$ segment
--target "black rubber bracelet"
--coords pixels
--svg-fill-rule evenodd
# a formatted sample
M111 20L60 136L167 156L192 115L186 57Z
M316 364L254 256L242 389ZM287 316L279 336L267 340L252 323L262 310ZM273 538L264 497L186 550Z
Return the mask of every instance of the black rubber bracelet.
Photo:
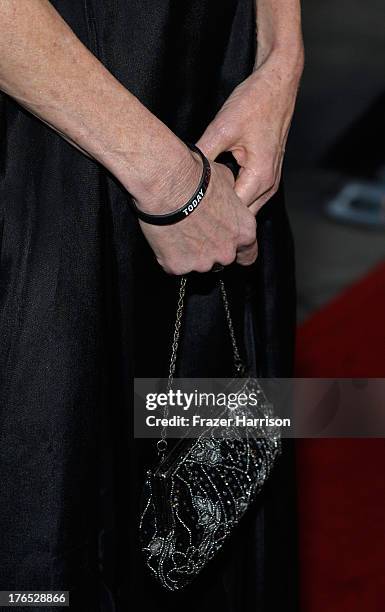
M134 199L132 197L133 206L138 217L138 218L147 223L161 226L174 224L188 217L193 212L194 212L203 199L207 191L209 185L211 174L211 168L210 163L200 149L194 145L188 143L187 145L192 151L197 153L201 157L203 164L203 170L201 179L197 189L193 195L187 203L178 209L172 212L160 215L147 213L138 208Z

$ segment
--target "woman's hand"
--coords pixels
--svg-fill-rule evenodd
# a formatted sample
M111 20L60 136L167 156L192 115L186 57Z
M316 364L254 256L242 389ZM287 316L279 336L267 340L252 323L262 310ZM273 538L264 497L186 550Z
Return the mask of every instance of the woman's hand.
M162 214L177 208L187 201L198 185L202 170L201 164L182 141L121 85L78 39L48 0L9 0L0 4L0 89L5 91L73 144L104 165L117 178L143 209L150 213ZM236 195L232 173L226 168L213 163L211 182L203 201L193 214L179 223L169 227L155 227L143 223L142 228L160 264L171 273L180 274L194 270L203 271L210 270L214 263L229 264L234 260L237 251L241 251L241 263L251 263L256 255L251 247L255 242L255 220Z
M235 259L243 265L253 264L257 256L256 243L256 228L255 217L243 204L234 191L234 180L231 171L221 164L212 163L212 171L210 183L205 196L199 206L192 214L175 225L159 227L140 222L143 233L152 248L159 263L169 274L182 275L192 271L203 272L210 271L214 264L218 263L225 266L231 264ZM196 182L191 184L193 192Z
M196 164L190 165L191 157L186 146L134 96L122 86L78 39L48 0L8 0L0 3L0 88L79 148L104 165L148 212L168 212L167 206L175 202L175 207L194 191L199 181ZM255 221L253 214L275 190L279 179L283 148L291 118L299 76L277 53L273 52L264 58L253 75L237 88L202 137L200 145L212 160L224 150L232 150L242 169L235 188L228 169L214 163L212 180L203 202L193 214L175 226L159 228L142 224L143 230L162 266L172 273L209 270L214 263L229 264L237 255L237 261L245 266L256 259ZM268 34L273 27L275 39L283 41L280 48L288 49L287 37L275 35L288 28L298 38L298 0L258 0L258 24L259 50L270 49L272 36Z
M235 191L244 204L255 214L272 196L278 190L285 147L295 103L302 67L301 54L295 65L285 57L272 53L264 63L248 78L235 89L204 133L197 144L209 158L214 159L223 151L231 151L241 168L235 187Z

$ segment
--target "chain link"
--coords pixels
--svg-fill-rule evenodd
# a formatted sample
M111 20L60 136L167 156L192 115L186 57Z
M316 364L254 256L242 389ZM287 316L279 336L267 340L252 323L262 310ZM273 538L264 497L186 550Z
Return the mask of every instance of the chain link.
M179 295L177 305L176 315L171 353L169 369L169 373L167 389L168 391L171 389L175 373L178 348L179 344L183 313L185 295L186 291L187 277L183 276L181 279L179 289Z
M224 282L222 278L220 278L219 282L225 313L230 335L233 351L234 363L237 373L241 372L244 368L244 365L240 356L238 345L236 340L234 328L229 305L227 293Z
M175 374L177 357L182 323L185 296L186 292L187 276L182 276L180 282L179 291L171 352L168 381L167 386L167 393L171 390ZM219 280L221 294L223 303L232 346L233 350L234 364L237 373L239 374L244 371L244 365L240 356L238 345L236 340L234 328L229 305L227 293L223 279ZM158 453L164 457L168 446L166 438L167 432L167 427L163 426L161 432L161 438L157 443L157 447ZM168 404L163 409L163 418L167 419L169 412Z
M177 304L176 317L175 321L169 368L169 373L167 387L167 393L171 390L175 373L177 356L181 329L187 280L187 276L182 276L179 287L179 295ZM167 432L167 427L163 425L161 432L161 438L157 443L157 449L159 454L164 456L168 446L166 438ZM167 419L169 411L168 405L165 405L163 411L163 418Z

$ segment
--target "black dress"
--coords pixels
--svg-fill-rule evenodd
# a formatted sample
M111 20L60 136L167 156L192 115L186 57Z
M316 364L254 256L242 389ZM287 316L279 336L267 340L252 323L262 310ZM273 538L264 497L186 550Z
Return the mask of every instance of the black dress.
M296 584L293 458L288 446L266 490L221 555L184 594L164 594L146 573L136 542L138 498L145 468L154 460L153 443L133 440L131 428L133 375L161 376L166 373L176 294L176 279L166 275L156 264L121 186L99 165L88 159L3 94L0 98L0 490L0 590L71 590L71 609L92 612L103 610L127 611L135 598L145 611L211 610L215 604L222 612L269 610L296 610ZM54 0L56 7L81 39L128 89L184 140L196 141L234 87L251 73L255 54L255 0ZM247 270L232 266L226 276L238 333L245 338L243 349L254 369L264 376L291 376L294 329L294 284L292 242L281 191L259 213L258 232L260 254L256 265ZM183 376L229 375L231 353L215 279L208 275L191 279L179 372Z

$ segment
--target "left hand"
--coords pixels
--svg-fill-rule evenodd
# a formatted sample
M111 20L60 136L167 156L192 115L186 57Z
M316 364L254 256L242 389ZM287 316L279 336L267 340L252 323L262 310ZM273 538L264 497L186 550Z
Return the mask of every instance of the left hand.
M270 57L234 90L214 119L209 125L197 144L211 160L224 151L231 151L241 168L235 186L235 190L239 198L255 214L276 192L279 185L286 142L294 108L299 81L302 70L302 65L291 67L285 58Z

